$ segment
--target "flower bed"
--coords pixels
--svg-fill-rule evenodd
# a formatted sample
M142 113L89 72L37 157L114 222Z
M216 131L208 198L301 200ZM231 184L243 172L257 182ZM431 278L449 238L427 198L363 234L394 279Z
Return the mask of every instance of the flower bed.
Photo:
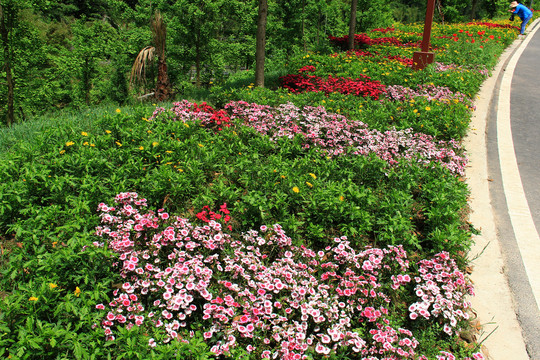
M123 193L116 196L114 206L99 204L102 221L96 232L119 257L118 269L125 280L121 288L113 292L114 297L108 305L98 304L96 309L108 311L101 323L109 340L114 340L114 331L119 326L130 328L140 326L161 329L163 344L174 340L187 341L190 332L187 324L195 320L204 327L204 337L217 355L225 354L239 346L261 358L304 359L307 353L326 355L344 348L365 358L427 358L414 353L418 343L411 331L391 324L392 298L401 293L414 278L417 283L414 291L420 300L409 305L410 319L440 317L450 321L444 325L444 331L452 335L459 321L468 318L466 310L470 305L463 299L464 295L472 293L472 289L447 253L442 253L429 260L421 260L418 275L410 271L406 252L400 247L376 248L359 251L352 248L345 237L335 238L333 244L317 252L305 247L294 247L279 225L261 226L259 231L251 230L236 239L224 231L220 223L205 218L207 225L195 226L186 219L170 216L161 210L156 213L146 210L146 199L138 199L137 193ZM149 338L149 347L158 346L154 338ZM254 337L262 340L254 344ZM483 358L477 353L474 358Z

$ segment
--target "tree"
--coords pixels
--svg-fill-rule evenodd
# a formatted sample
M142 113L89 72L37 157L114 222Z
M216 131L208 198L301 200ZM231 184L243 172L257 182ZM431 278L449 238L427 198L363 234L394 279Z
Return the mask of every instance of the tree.
M264 74L265 54L266 32L267 15L268 11L268 5L267 0L259 0L259 8L257 28L256 43L256 57L255 80L255 84L260 87L264 87Z

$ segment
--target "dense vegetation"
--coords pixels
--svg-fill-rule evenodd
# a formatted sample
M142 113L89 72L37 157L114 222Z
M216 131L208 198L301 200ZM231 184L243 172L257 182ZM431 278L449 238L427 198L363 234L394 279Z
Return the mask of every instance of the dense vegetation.
M420 72L411 69L413 51L418 51L422 25L392 23L403 4L393 3L364 12L384 11L385 17L372 13L356 37L356 50L344 51L348 2L334 1L270 2L266 89L254 86L253 57L256 4L231 1L99 1L90 2L1 2L18 9L12 46L21 62L14 62L19 114L38 114L57 107L65 109L2 129L0 136L0 356L16 359L202 359L217 358L248 359L482 359L478 343L471 342L468 297L474 291L466 275L467 255L475 225L467 222L468 190L463 178L466 155L459 145L468 128L475 94L505 47L515 39L518 30L507 20L434 25L432 46L437 61ZM140 90L127 88L127 75L137 53L153 39L147 23L157 7L168 25L167 62L177 102L154 104L128 100ZM192 68L199 58L207 88L198 89ZM445 18L462 19L471 11L457 4L454 12L445 13ZM147 68L146 91L151 91L158 68ZM493 11L487 2L476 4L478 13ZM40 26L24 28L25 20ZM39 46L42 35L50 42Z

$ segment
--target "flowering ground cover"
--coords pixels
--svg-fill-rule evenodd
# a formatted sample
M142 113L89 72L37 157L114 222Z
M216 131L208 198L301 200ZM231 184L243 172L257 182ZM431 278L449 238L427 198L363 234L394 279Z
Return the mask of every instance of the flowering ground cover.
M349 54L336 48L325 54L304 54L291 58L282 75L291 80L289 88L216 88L206 102L183 101L154 107L140 106L84 114L63 126L46 128L34 139L15 142L0 155L0 224L1 250L0 355L14 359L105 359L109 358L180 359L482 359L478 344L465 341L462 334L471 330L471 311L467 297L475 291L467 278L467 252L475 229L467 220L468 190L462 179L467 153L458 145L466 132L475 93L503 48L516 36L506 20L494 23L435 25L433 40L437 63L418 73L409 68L414 47L399 45L417 43L421 27L399 25L370 32L364 49ZM377 97L343 89L358 89L358 81L374 85Z

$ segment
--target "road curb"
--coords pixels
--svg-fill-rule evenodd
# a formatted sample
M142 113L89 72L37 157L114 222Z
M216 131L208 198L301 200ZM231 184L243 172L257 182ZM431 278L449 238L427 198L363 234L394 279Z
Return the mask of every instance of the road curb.
M474 244L469 254L474 270L471 277L475 285L475 295L471 300L473 308L482 327L482 332L479 341L483 346L483 352L487 359L496 360L529 360L521 328L516 315L516 308L506 272L506 267L497 230L494 211L490 196L487 155L487 125L491 109L496 107L497 92L503 75L510 60L521 44L521 40L516 40L501 56L497 65L493 71L492 76L483 83L476 101L476 108L471 119L470 129L464 141L464 146L468 154L469 162L466 172L466 180L471 193L470 205L471 209L470 221L476 228L480 230L482 235L473 236ZM540 20L536 20L529 28L535 27Z

